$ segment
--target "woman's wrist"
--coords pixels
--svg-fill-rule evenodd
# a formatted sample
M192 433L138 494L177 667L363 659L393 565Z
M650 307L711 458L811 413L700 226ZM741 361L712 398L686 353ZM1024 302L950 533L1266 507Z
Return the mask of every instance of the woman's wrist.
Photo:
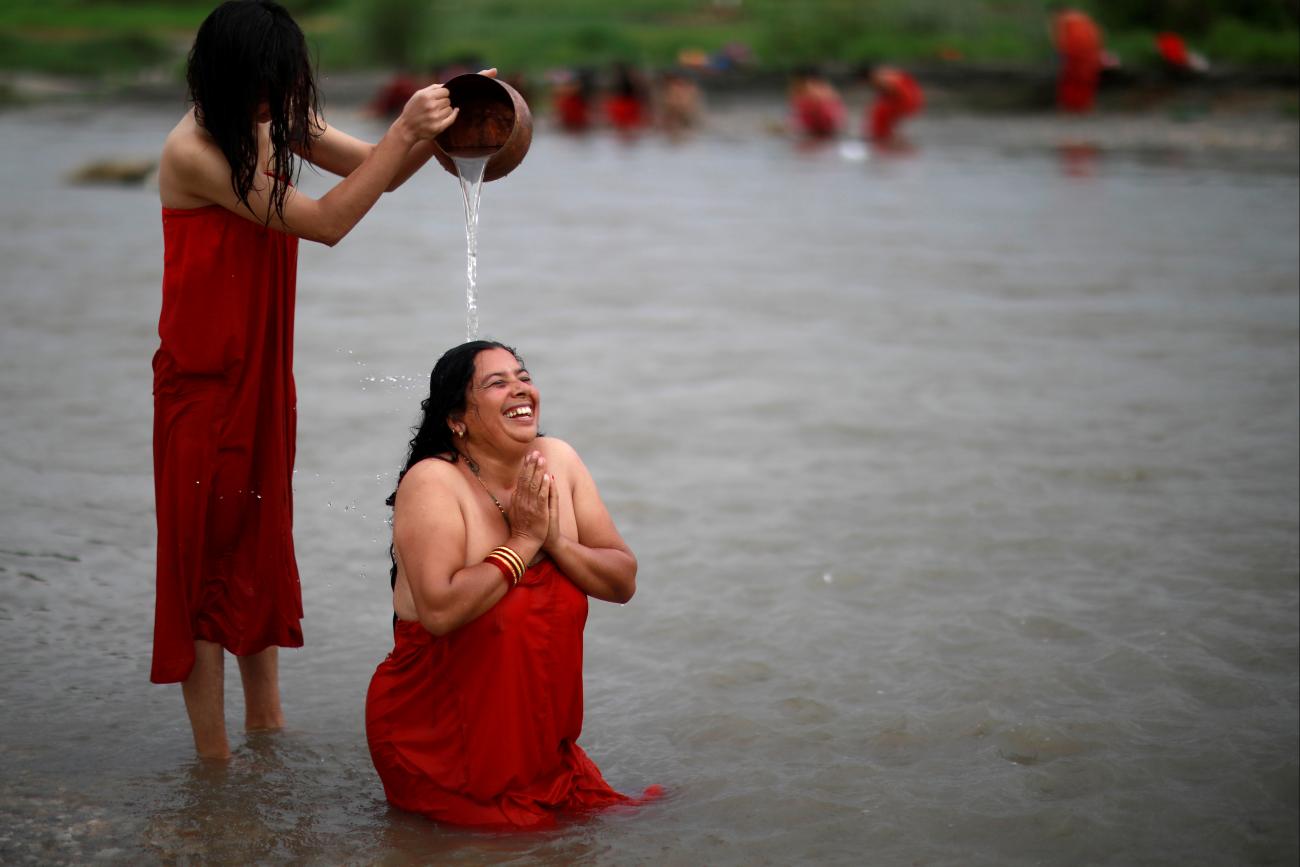
M526 564L532 561L542 547L540 540L514 532L509 538L505 544L519 555Z
M561 533L556 533L553 537L549 536L541 545L541 549L546 551L553 559L557 558L563 555L563 548L572 542Z
M394 136L396 141L398 141L405 150L409 150L415 146L420 140L413 129L406 122L403 116L398 116L390 126L388 134Z
M498 546L485 556L485 562L497 568L505 579L507 590L517 585L527 568L526 564L518 553L508 546Z

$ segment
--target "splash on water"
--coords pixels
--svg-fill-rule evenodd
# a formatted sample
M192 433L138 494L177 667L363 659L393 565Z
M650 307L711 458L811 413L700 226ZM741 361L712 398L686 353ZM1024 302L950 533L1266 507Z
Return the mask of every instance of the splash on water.
M461 186L465 208L467 248L468 252L466 302L467 341L477 339L479 330L477 300L477 233L479 202L484 173L491 155L483 156L452 156Z

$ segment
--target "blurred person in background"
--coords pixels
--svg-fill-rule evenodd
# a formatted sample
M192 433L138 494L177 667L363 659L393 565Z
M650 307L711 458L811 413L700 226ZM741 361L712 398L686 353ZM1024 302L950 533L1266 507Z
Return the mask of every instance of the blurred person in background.
M1104 64L1102 31L1089 15L1078 9L1058 5L1053 7L1051 27L1052 40L1059 57L1060 65L1056 88L1056 104L1060 110L1073 113L1086 113L1093 109L1097 90Z
M237 655L244 695L246 730L278 729L283 725L278 682L278 648L302 646L302 602L292 531L292 476L296 442L296 395L292 367L298 240L304 238L332 246L348 234L386 190L392 190L425 164L433 153L431 140L457 118L444 87L431 86L415 92L377 144L360 141L327 124L319 111L310 55L302 32L284 8L269 0L231 0L217 7L200 26L188 58L187 79L192 106L164 141L158 173L164 247L160 344L153 358L155 495L157 523L156 601L151 681L180 682L199 756L224 759L230 755L224 716L224 652ZM316 200L293 185L303 160L343 178Z
M540 394L516 350L492 341L472 341L448 350L433 368L427 397L393 496L392 587L395 647L374 673L366 699L366 732L373 761L391 804L441 822L484 828L534 828L553 824L557 815L632 802L609 786L577 742L583 719L582 652L589 597L622 604L633 597L638 563L614 524L585 465L570 444L539 432Z
M650 103L649 90L639 72L627 63L617 63L611 71L611 80L608 92L603 102L603 109L606 121L615 131L625 134L636 133L650 124Z
M809 139L819 140L835 138L841 132L845 118L845 109L838 91L819 71L810 67L798 69L791 78L788 96L792 125L796 134Z
M656 115L659 127L671 136L680 135L699 126L702 107L699 87L688 73L671 68L660 75L656 97Z
M884 65L871 68L867 73L867 80L875 95L874 100L865 113L863 137L878 144L887 144L894 141L897 128L902 120L918 113L924 105L923 92L918 82L906 72L898 68Z
M575 71L561 70L552 74L551 89L551 100L552 110L557 124L562 131L570 133L583 133L590 129L592 124L592 105L595 88L591 71L587 69L579 69Z
M1155 35L1156 50L1164 65L1165 70L1176 80L1186 80L1205 74L1209 69L1209 62L1204 56L1188 47L1183 37L1175 32L1162 32Z

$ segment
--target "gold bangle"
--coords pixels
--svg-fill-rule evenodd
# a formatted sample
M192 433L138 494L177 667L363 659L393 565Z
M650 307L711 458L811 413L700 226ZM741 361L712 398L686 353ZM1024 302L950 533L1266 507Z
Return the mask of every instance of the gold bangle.
M517 579L521 578L526 570L526 565L522 557L513 550L507 546L498 546L493 552L507 559L512 565Z
M507 566L512 580L512 586L516 585L527 569L520 555L507 546L499 546L491 551L485 559Z

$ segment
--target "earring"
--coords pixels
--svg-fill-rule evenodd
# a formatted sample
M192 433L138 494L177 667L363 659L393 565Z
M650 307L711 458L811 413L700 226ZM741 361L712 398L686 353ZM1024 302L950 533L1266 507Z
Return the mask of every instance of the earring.
M462 427L456 427L455 432L456 436L463 438L465 434L465 429Z

